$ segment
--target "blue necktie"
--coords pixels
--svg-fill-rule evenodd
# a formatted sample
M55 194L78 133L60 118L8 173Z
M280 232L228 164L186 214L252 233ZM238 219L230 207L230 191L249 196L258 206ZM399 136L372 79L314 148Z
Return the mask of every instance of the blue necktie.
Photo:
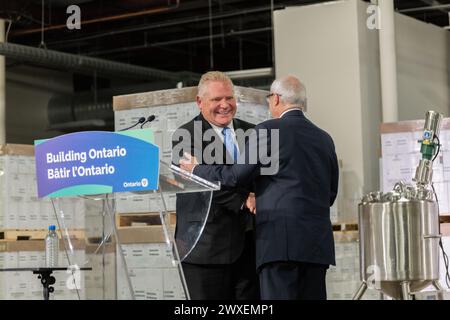
M238 150L233 140L231 129L228 127L224 127L222 131L222 133L224 136L224 141L225 147L227 151L230 155L232 155L234 162L236 162L238 155Z

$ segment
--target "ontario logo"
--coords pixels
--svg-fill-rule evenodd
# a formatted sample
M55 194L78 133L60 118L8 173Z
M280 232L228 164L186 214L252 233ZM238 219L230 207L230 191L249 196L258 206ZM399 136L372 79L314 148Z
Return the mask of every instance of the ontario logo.
M124 182L123 185L124 188L141 187L147 187L148 185L148 179L146 178L144 178L140 181L128 182Z

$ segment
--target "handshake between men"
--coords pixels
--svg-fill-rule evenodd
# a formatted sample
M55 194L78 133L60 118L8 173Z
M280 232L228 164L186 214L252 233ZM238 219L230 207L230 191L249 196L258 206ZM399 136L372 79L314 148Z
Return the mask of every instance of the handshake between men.
M330 135L307 119L302 111L306 106L306 89L296 76L288 76L274 80L267 98L272 119L260 123L254 127L233 117L236 111L236 103L231 81L220 73L213 73L214 79L209 78L204 86L200 80L197 102L202 113L195 119L202 121L202 130L212 129L218 141L223 143L218 151L225 149L227 157L234 159L231 163L220 161L211 162L203 156L212 147L204 142L199 149L195 144L195 139L188 140L186 152L174 153L184 155L183 159L178 159L181 168L209 181L220 181L222 190L213 193L214 210L210 211L205 231L190 256L182 263L190 291L198 293L195 297L216 298L215 292L222 287L231 293L234 289L233 297L248 299L251 295L237 296L235 289L250 281L254 284L255 269L246 273L246 280L240 277L250 264L256 265L261 299L326 299L325 275L328 267L335 264L334 244L330 214L330 209L337 195L338 179L338 167L334 144ZM245 216L241 205L245 201L251 212L255 214L255 196L248 197L248 190L253 191L257 198L258 214ZM251 131L246 140L241 142L233 137L240 128ZM206 248L216 252L206 252L208 260L196 259L199 251ZM183 216L178 217L178 211L193 201L182 203L177 197L177 225ZM194 122L183 126L188 132L195 133ZM230 281L236 277L243 279L237 284ZM220 224L214 223L220 219L230 219ZM236 241L222 245L225 240ZM233 254L233 259L223 260ZM218 249L226 255L218 255ZM211 268L205 268L205 260ZM229 284L233 288L224 288ZM216 271L220 265L220 273Z
M180 168L191 173L192 173L193 170L195 166L199 164L198 161L195 156L193 156L190 154L185 152L184 154L184 158L181 158L179 164L180 164ZM251 213L255 214L256 212L256 202L255 195L254 193L250 193L247 199L246 198L245 206Z

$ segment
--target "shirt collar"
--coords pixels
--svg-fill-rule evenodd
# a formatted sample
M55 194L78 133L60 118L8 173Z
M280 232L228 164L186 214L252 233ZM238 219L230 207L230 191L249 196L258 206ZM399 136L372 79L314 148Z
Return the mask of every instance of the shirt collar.
M224 127L220 127L213 124L209 122L208 122L215 131L218 132L222 133L222 130L226 127L230 128L232 132L234 132L233 119L228 125Z
M281 118L287 113L291 111L297 110L298 111L302 111L301 108L295 107L293 108L289 108L291 109L286 110L281 114L279 118Z

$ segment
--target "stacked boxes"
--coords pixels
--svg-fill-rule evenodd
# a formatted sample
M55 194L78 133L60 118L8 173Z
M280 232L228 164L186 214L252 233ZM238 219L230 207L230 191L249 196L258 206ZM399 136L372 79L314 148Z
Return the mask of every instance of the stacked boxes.
M0 268L33 268L45 266L45 245L43 240L14 241L2 240L0 243ZM42 285L39 279L30 271L4 271L0 273L0 299L34 299L39 300L43 299ZM79 289L78 291L68 283L72 283L73 277L65 271L55 271L53 275L57 281L54 286L55 290L51 296L57 300L78 299L78 294L82 300L84 297L84 277L82 271L79 275L78 281ZM74 251L69 254L71 264L77 264L81 267L79 262L85 260L84 251L84 241L73 241ZM59 256L60 264L65 266L69 265L63 246L62 240L60 246L61 250Z
M116 251L115 244L111 243L108 243L101 247L96 244L90 244L86 245L86 256L89 262L89 266L93 269L85 272L85 277L86 299L91 300L111 300L116 299Z
M103 201L94 200L90 200L84 199L85 211L85 236L88 242L97 242L112 232L112 226L111 217L106 214L103 210Z
M56 199L53 204L50 199L37 199L37 190L34 151L34 147L29 145L6 144L0 146L0 228L5 239L1 241L0 260L4 268L44 267L45 263L44 240L48 226L54 224L61 228L61 235L72 236L72 230L77 228L77 237L83 234L79 229L84 229L85 219L84 201L80 199L68 198ZM36 275L33 275L31 271L22 271L18 272L0 272L0 296L5 299L42 299L42 286ZM60 265L65 267L71 265L85 266L84 240L70 238L73 251L65 251L62 239L60 245ZM56 279L54 299L78 299L84 297L84 290L77 293L67 281L71 281L71 274L63 271L53 273ZM77 276L78 285L84 286L84 275L82 270ZM15 241L18 236L30 237L37 240ZM58 225L55 215L54 205L60 217ZM69 231L68 235L65 231L66 227Z
M3 173L0 177L1 200L0 201L0 227L6 229L13 229L29 227L30 228L37 228L35 224L39 224L41 212L39 203L36 196L36 187L34 171L34 150L32 146L20 145L2 145L0 148L0 166Z
M342 232L334 232L336 259L336 266L332 266L328 269L326 281L328 298L330 300L351 300L361 284L359 264L359 252L358 231L344 231ZM380 293L374 290L368 289L362 298L365 300L380 300Z
M57 224L52 203L49 199L38 199L37 194L34 153L34 147L29 145L6 144L0 146L0 169L3 173L0 177L0 229L29 229L27 230L47 229L50 224ZM58 204L64 213L64 218L66 227L72 229L80 229L84 228L84 205L82 199L61 199Z
M123 265L120 254L117 254L117 295L118 299L131 299L130 291L126 277L128 272L136 299L141 300L157 300L186 299L185 291L183 287L178 264L174 258L169 246L164 241L161 227L154 226L147 228L128 228L119 230L119 235L121 243L121 249L127 265L127 269Z
M417 120L415 121L405 121L393 123L382 123L381 130L382 164L382 190L385 192L391 191L395 183L402 180L411 184L417 166L421 157L419 140L421 140L423 134L424 120ZM439 137L441 146L439 155L433 163L433 182L439 201L440 215L450 215L450 118L445 118L442 122Z

